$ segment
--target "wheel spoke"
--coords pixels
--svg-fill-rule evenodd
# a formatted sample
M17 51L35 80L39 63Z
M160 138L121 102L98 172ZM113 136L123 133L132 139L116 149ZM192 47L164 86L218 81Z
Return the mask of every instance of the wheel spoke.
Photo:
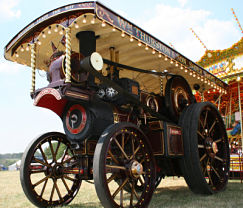
M137 153L140 149L140 144L136 149L135 151L134 149L134 152L132 156L131 155L130 159L135 158L135 157ZM142 163L141 161L140 163Z
M69 148L67 146L66 148L63 155L61 162L63 164L66 154L67 155Z
M50 200L48 201L52 202L53 197L55 188L54 184L53 183L52 192L51 190Z
M211 184L213 187L213 183L210 172L212 170L212 165L210 161L210 171L207 169L208 177Z
M114 169L127 170L125 167L121 166L107 165L105 166L108 168Z
M44 192L48 181L48 179L46 179L44 184L43 185L42 190L40 196L42 198Z
M221 178L219 174L213 166L212 165L212 169L215 173L220 180Z
M143 175L147 175L147 173L148 172L144 171L140 173Z
M135 156L140 149L140 145L139 145L134 152L134 154Z
M206 158L207 154L206 153L200 158L200 162L201 162Z
M198 144L198 148L205 148L205 146L203 145Z
M205 127L201 120L202 119L199 120L202 127L204 130Z
M121 185L122 186L119 186L117 190L113 193L112 198L114 199L116 196L123 188L127 183L129 179L128 176Z
M145 160L145 158L144 158L140 161L141 165Z
M57 179L52 180L54 181L54 185L58 194L60 200L62 200L61 194L57 184Z
M125 145L125 135L126 134L122 133L122 149L124 149Z
M132 190L137 199L138 200L139 200L139 196L136 191L134 187ZM129 184L132 189L132 186L129 182Z
M45 177L31 186L35 187L42 183L46 180L50 178L50 175L49 175Z
M115 142L123 154L128 161L129 159L129 158L122 148L119 143L116 139L117 138L113 138Z
M49 166L49 164L42 161L34 157L35 158L33 158L35 162L42 164L44 166Z
M118 161L111 151L110 149L108 152L108 153L111 157L114 162L118 165L119 165L119 162Z
M120 192L120 206L123 207L123 187Z
M46 163L47 165L48 163L48 162L45 154L41 146L42 145L39 145L39 149L41 152L43 158Z
M52 156L54 161L57 162L54 151L53 146L50 140L49 141L49 145L51 150Z
M131 189L132 187L131 193L130 202L130 206L133 206L133 200L134 186L134 179L132 182L132 185Z
M205 170L204 168L203 175L205 176L207 172L207 168L209 164L209 157L206 163Z
M214 158L222 162L223 162L225 161L221 158L217 156L214 157Z
M144 182L142 180L140 175L138 179L141 184L141 186L144 186Z
M60 141L58 141L57 147L55 153L55 158L56 158L60 145Z
M218 143L224 141L221 139L223 138L216 140L213 142Z
M70 190L64 178L62 177L61 179L65 187L69 194Z
M112 174L107 180L107 183L109 183L117 177L117 174L116 173Z
M134 141L132 137L131 141L132 139L132 156L130 157L135 158L135 152Z
M208 112L208 111L207 109L204 121L204 128L205 128L207 120Z
M201 137L201 138L205 139L205 137L200 133L202 132L198 131L197 132Z
M214 121L214 122L209 130L208 134L210 134L210 133L215 125L217 121Z

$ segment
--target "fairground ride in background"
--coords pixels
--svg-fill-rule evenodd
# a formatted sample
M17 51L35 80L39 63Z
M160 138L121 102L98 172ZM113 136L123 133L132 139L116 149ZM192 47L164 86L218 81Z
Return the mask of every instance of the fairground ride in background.
M243 161L242 157L243 141L243 131L240 130L243 129L242 115L243 93L243 37L229 48L222 50L208 50L206 46L200 39L195 32L191 29L192 32L200 42L206 50L204 54L201 58L197 63L216 76L227 83L229 86L227 93L222 93L221 90L213 87L209 90L204 90L203 87L195 94L197 101L209 101L214 103L218 108L224 119L226 127L228 134L229 142L231 150L231 172L240 172L243 179ZM233 14L240 29L243 35L243 31L239 21L233 9L231 9Z

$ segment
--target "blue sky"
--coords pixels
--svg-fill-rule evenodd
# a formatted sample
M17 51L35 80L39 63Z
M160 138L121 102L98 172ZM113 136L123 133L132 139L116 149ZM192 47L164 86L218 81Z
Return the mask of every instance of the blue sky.
M177 50L196 62L204 53L204 49L188 28L192 27L206 45L208 49L222 49L227 48L240 39L242 35L240 30L231 12L230 8L234 8L239 20L243 25L243 7L242 0L155 0L100 0L108 7L130 20L167 44L172 43ZM65 0L41 0L37 5L37 1L29 0L0 0L0 19L1 31L0 46L1 50L0 59L0 88L1 92L0 105L0 153L17 152L23 152L26 147L31 140L40 134L49 131L63 131L61 120L51 111L33 106L33 102L29 95L31 80L31 71L28 67L24 67L17 64L13 64L3 58L3 51L4 47L14 35L33 20L45 13L60 6L79 1ZM45 79L37 75L39 87L45 85Z

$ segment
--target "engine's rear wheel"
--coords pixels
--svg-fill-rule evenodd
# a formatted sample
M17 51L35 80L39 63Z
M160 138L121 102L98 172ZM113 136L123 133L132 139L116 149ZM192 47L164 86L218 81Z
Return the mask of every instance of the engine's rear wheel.
M26 149L23 155L20 170L20 174L21 184L25 194L32 203L38 207L51 207L65 205L71 202L77 194L81 184L81 180L79 178L79 171L76 158L65 135L57 132L49 132L51 133L46 133L33 140Z
M211 102L206 102L204 103L197 103L193 104L187 108L181 117L179 123L182 126L184 142L184 158L181 163L183 174L188 185L193 192L203 194L212 194L224 190L228 182L229 170L229 152L228 139L223 121L216 107Z
M147 207L151 199L154 190L155 174L155 164L150 146L146 137L136 125L129 123L119 123L112 125L105 130L101 136L96 147L94 158L94 181L97 194L103 206L107 208L122 207Z

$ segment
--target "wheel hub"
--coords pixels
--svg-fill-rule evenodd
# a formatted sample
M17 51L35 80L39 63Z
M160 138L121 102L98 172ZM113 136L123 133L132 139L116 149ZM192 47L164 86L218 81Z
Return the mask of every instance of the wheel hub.
M213 158L215 157L219 150L218 149L217 143L214 142L212 138L208 137L207 137L205 141L205 145L208 155Z
M137 161L131 161L130 164L130 172L131 176L136 177L134 178L138 178L141 174L142 176L143 171L143 167L142 164Z
M48 176L50 173L51 177L56 178L60 178L63 174L62 170L63 168L61 164L54 164L47 169Z
M179 88L175 90L175 105L178 110L182 111L184 108L188 103L187 95L185 91L183 89Z

